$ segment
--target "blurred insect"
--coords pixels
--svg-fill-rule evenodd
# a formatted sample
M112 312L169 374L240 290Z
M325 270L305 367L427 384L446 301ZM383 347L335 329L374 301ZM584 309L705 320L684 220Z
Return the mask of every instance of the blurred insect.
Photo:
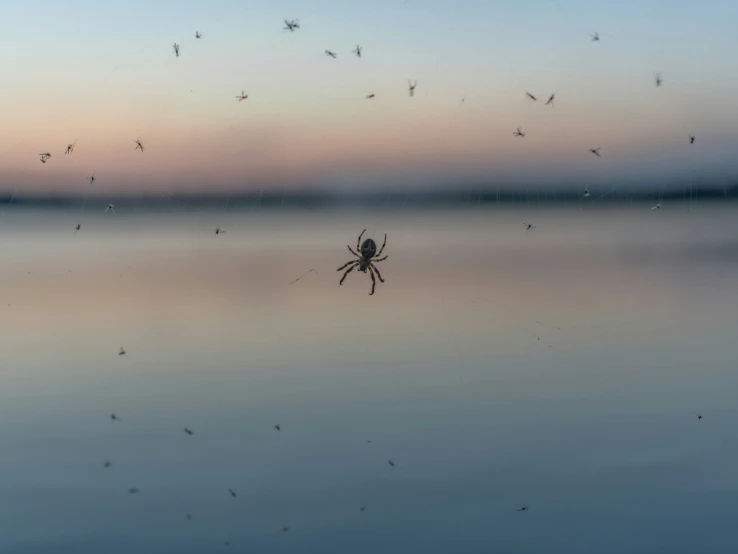
M375 98L375 94L373 93L371 93L365 96L366 99L373 99Z
M657 203L657 204L649 209L652 211L657 211L661 209L661 207L660 203Z
M330 50L326 49L325 52L326 55L335 59L337 58L337 54L333 52Z
M513 134L513 136L518 137L525 137L525 133L521 131L522 130L518 127L516 131Z
M394 461L390 459L389 461L388 459L388 465L392 466L390 467L395 467L395 465L396 465Z
M115 207L112 203L108 205L105 210L107 212L116 213L114 207L115 209ZM125 352L122 353L125 354ZM118 354L121 355L123 354Z
M192 436L194 433L193 431L187 428L184 428L184 432L188 435Z
M526 92L526 95L529 99L533 101L537 101L537 97L532 94L528 92Z
M281 431L281 426L279 424L275 424L277 425L274 425L274 429L278 430L276 431Z
M237 496L237 494L235 490L229 488L228 490L230 494L233 498L236 498Z
M520 512L529 510L529 507L527 506L520 506L522 507L517 510L518 511Z
M692 134L690 134L689 137L690 144L694 144L696 137Z
M531 223L525 222L522 223L526 226L526 234L531 230L535 230L536 228L536 226Z
M241 94L235 97L239 102L244 101L242 100L248 99L248 95L243 91L242 90Z
M45 153L43 153L39 154L41 163L45 163L51 158L51 154L47 152Z
M73 143L68 145L65 151L65 155L73 153L77 141L76 141Z
M703 416L697 413L693 412L696 416L698 420L700 420L704 417Z
M366 510L366 506L361 506L360 509L361 512L364 512Z
M111 421L121 421L121 420L117 414L113 412L110 416Z
M104 465L104 468L110 468L112 466L112 462L109 461L105 461L103 465Z
M293 32L297 29L301 28L300 27L298 20L290 20L284 19L285 26L284 29Z
M600 38L598 33L596 32L591 35L591 40L594 41L600 41Z
M662 85L663 81L661 73L657 73L654 75L654 79L656 87L660 87Z
M120 351L119 351L118 355L121 356L125 355L126 353L125 349L122 347L120 347Z
M347 246L350 252L356 256L359 260L352 260L336 270L340 271L348 267L345 272L339 283L341 285L349 273L358 267L359 271L365 272L369 271L372 281L372 288L369 296L374 294L376 282L375 277L375 272L381 282L385 282L379 271L374 264L385 260L388 256L379 259L386 245L387 235L385 234L384 242L378 253L376 244L374 240L369 238L361 242L361 239L366 229L359 235L357 242L357 249L360 253L355 252L350 246ZM376 255L378 259L373 259Z
M133 140L135 141L136 146L134 150L138 150L140 149L143 154L144 150L144 147L140 139Z
M131 494L136 494L140 492L140 491L138 488L134 487L130 488L129 488L128 492Z
M215 232L214 230L215 235L223 234L227 231L221 230L221 228L220 227L216 227Z
M173 43L173 50L177 59L180 55L180 47L177 43Z
M196 39L201 39L202 37L201 33L198 31L196 31L195 36Z
M545 104L546 105L550 105L553 107L554 107L555 93L554 93L552 94L551 94L548 100Z
M285 533L289 531L289 526L283 526L280 531L280 532Z
M192 515L190 513L186 513L186 519L190 521L192 520Z
M93 171L93 175L89 177L89 183L92 184L94 183L95 179L95 174Z
M417 81L414 82L416 83L412 83L410 82L412 81L408 80L409 93L410 97L414 97L415 88L417 87Z
M583 196L584 198L588 198L590 197L590 193L588 185L585 185Z
M359 45L358 44L355 50L352 50L352 53L356 54L357 57L361 58L362 56L362 52L363 48Z
M601 155L598 151L602 148L600 147L596 148L589 149L589 152L593 154L599 158L601 157Z

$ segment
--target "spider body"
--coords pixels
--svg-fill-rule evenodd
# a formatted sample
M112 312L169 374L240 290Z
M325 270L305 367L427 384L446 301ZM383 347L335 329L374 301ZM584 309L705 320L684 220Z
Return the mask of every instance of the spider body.
M376 284L375 273L381 282L385 282L380 272L374 264L386 260L388 256L379 259L385 247L387 236L385 235L384 242L378 253L377 246L373 239L368 238L361 242L361 239L366 229L359 235L357 242L357 247L358 253L348 246L349 251L358 259L350 261L337 269L337 271L346 270L338 285L341 285L349 273L358 267L359 271L366 273L368 271L372 279L372 287L370 295L374 294Z
M368 237L361 245L360 251L365 260L361 261L363 262L367 261L376 255L377 249L376 242L372 239ZM366 267L362 266L362 271L366 271Z

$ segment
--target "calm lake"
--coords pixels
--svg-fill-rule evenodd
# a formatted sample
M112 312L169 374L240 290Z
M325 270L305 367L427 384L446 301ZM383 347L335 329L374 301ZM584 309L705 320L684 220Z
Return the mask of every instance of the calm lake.
M612 206L592 203L565 207L529 206L427 210L162 211L39 211L12 208L0 217L0 445L0 551L11 553L209 553L227 549L243 552L402 553L733 553L738 551L738 440L738 291L738 221L735 208L716 204L666 205L658 212L643 204ZM380 244L387 232L386 260L373 297L369 275L353 271L339 287L340 272L363 229Z

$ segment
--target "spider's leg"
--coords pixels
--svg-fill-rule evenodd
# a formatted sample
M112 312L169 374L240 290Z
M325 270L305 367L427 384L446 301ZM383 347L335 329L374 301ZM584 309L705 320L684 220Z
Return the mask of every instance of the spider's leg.
M387 255L382 258L376 259L372 259L372 263L380 262L386 260L388 257L388 255Z
M374 272L371 265L368 266L368 267L370 275L371 275L372 283L372 287L371 291L368 295L373 295L375 290L376 281L375 277Z
M370 263L370 267L372 268L375 273L376 271L377 276L382 283L386 282L385 281L381 275L381 274L377 267Z
M351 247L347 245L347 247L351 253L355 255L356 256L361 259L362 257L354 251Z
M344 269L350 265L353 264L357 263L357 261L355 260L351 260L353 261L350 261L344 265L337 269L337 271L340 271Z
M382 253L386 245L387 237L386 233L385 236L383 244L380 250L376 255L377 257L381 256Z
M357 266L359 262L354 262L354 265L353 265L347 269L339 283L339 285L342 285L343 282L349 273L353 271Z
M361 246L361 239L366 229L364 229L359 236L357 242L357 250L360 250Z

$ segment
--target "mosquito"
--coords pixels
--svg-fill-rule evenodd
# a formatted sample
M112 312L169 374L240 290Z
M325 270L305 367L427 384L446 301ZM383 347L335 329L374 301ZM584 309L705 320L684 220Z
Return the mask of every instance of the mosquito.
M115 214L115 208L114 204L111 203L106 207L105 212L110 212ZM119 355L123 355L126 353L125 352L121 347L121 353L120 351Z
M134 150L138 150L140 149L143 154L144 150L144 147L139 138L133 141L136 143L136 146Z
M176 57L178 58L180 55L180 47L177 43L173 43L173 49Z
M126 355L126 353L125 349L121 346L118 355L121 356Z
M373 93L371 93L367 95L364 97L367 99L373 99L375 98L375 94Z
M695 416L696 416L698 420L700 420L704 417L702 415L695 412L693 412Z
M112 462L109 461L105 461L103 465L104 465L104 468L110 468L112 466Z
M214 230L215 235L224 234L225 234L226 231L222 230L221 229L220 227L216 227L215 232Z
M601 153L600 155L599 150L602 148L600 147L596 147L598 148L593 148L589 149L589 152L593 154L599 158L601 158Z
M248 95L242 90L241 94L235 97L237 100L238 101L240 102L244 100L248 99Z
M527 222L523 222L523 223L526 227L526 234L531 230L535 230L536 228L536 226L531 223Z
M89 177L89 183L92 184L94 183L95 179L95 174L93 171L93 175Z
M195 36L196 39L200 39L202 38L202 34L198 31L196 31Z
M352 53L356 54L356 56L360 58L362 57L362 53L363 47L362 47L359 45L358 44L355 50L352 50Z
M591 40L594 41L599 42L600 40L599 34L596 32L594 32L591 36Z
M300 27L298 20L290 20L284 19L285 26L284 29L293 32L297 29L301 28Z
M121 419L113 412L110 416L111 421L121 421Z
M554 93L552 94L551 94L548 100L545 104L546 105L550 105L553 107L555 107L554 103L555 97L555 93Z
M233 498L236 498L237 496L237 494L235 490L229 488L228 490L230 494Z
M184 431L186 434L191 436L194 435L194 432L191 430L187 428L184 428Z
M277 425L274 425L274 429L278 430L276 431L281 431L281 426L279 424L275 424Z
M47 152L45 153L43 153L39 154L41 163L45 163L51 158L51 154Z
M76 141L73 143L68 145L65 151L65 155L73 153L77 141Z
M529 92L526 92L526 96L531 100L533 101L537 101L538 100L536 96L535 96Z
M326 49L325 52L326 55L335 59L337 58L337 54L333 52L330 50Z
M660 87L662 85L663 81L661 73L656 73L654 76L655 83L656 87Z
M691 134L690 133L689 138L690 144L694 144L694 143L696 139L695 135Z
M585 198L589 198L590 196L590 191L588 185L585 185L583 196Z
M417 81L416 81L413 83L412 84L410 80L408 80L408 87L410 97L414 97L415 88L417 87Z
M657 204L649 209L652 211L657 211L661 209L661 207L660 203L657 203Z
M518 127L516 131L513 134L513 136L517 137L521 137L521 138L525 137L525 133L521 131L522 130Z

